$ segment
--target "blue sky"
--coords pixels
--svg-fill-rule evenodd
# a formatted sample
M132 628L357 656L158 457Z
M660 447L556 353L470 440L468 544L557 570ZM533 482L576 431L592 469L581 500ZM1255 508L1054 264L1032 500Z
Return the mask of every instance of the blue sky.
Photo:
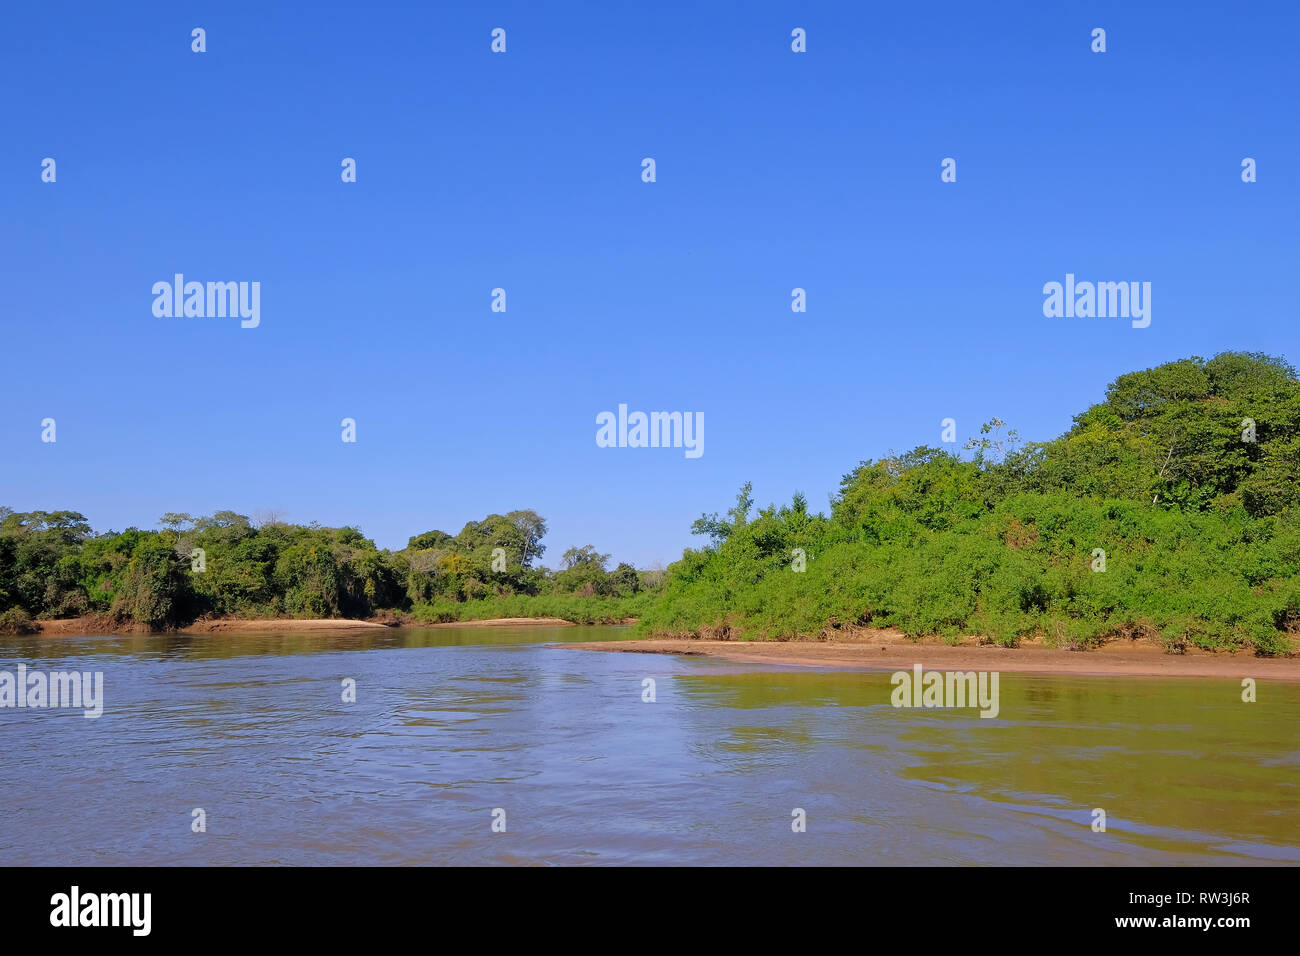
M581 543L643 566L677 559L700 512L724 510L747 479L761 505L802 490L818 508L857 461L938 441L941 418L956 418L960 442L997 414L1034 440L1058 435L1119 373L1190 355L1245 348L1300 358L1296 345L1298 9L1294 4L1051 3L885 6L842 3L530 4L25 4L10 9L0 44L0 76L8 93L0 143L0 304L6 360L0 382L0 502L19 510L79 509L96 528L153 527L162 512L277 509L290 521L358 525L384 548L494 512L533 507L549 521L547 564ZM1134 330L1124 319L1044 318L1042 286L1070 272L1080 279L1152 282L1152 325ZM261 282L261 326L248 330L232 319L154 317L152 286L179 271L191 280ZM597 448L595 416L618 407L704 412L706 450ZM342 157L357 159L357 183L340 182ZM939 181L942 158L957 159L957 183ZM1241 182L1242 158L1257 159L1258 183ZM490 52L492 28L507 30L507 53ZM807 313L790 311L792 288L807 289ZM190 51L192 28L207 30L207 53ZM793 28L807 30L808 53L790 51ZM1107 30L1107 53L1090 51L1092 28ZM340 441L342 418L357 420L356 444ZM57 443L39 440L44 417L57 420ZM42 158L57 160L57 182L41 182ZM657 182L641 182L642 158L656 159ZM507 289L507 312L489 310L495 287Z

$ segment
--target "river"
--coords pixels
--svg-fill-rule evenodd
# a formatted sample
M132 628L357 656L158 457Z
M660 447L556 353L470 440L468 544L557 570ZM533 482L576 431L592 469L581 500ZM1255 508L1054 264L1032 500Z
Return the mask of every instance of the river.
M60 638L0 637L0 670L100 671L104 682L103 715L89 720L76 710L0 709L0 864L344 864L381 865L476 864L1274 864L1300 861L1300 683L1260 682L1256 703L1242 703L1238 681L1001 676L999 715L985 720L975 710L895 709L887 673L734 664L706 658L564 650L547 643L627 638L623 628L409 628L341 634L178 635ZM1093 829L1094 808L1106 811L1104 832ZM355 702L344 701L345 681L355 681Z

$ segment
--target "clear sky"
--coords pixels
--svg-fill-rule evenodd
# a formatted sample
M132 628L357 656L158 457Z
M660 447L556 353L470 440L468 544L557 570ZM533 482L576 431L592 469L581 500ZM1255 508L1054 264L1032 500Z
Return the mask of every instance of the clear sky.
M851 3L15 4L0 35L0 245L4 365L0 378L0 502L18 510L81 510L98 530L154 526L162 512L278 509L288 521L357 525L382 547L402 547L410 534L527 507L549 520L547 564L582 543L642 566L677 559L700 512L724 510L747 479L761 505L802 490L817 509L857 461L940 441L940 420L955 417L960 442L995 414L1034 440L1059 435L1117 374L1185 356L1243 348L1300 358L1296 329L1300 5L1289 3L872 4ZM245 330L235 318L156 318L152 285L179 272L194 281L260 281L260 326ZM1153 321L1043 317L1043 285L1069 273L1081 280L1151 282ZM704 452L596 446L596 417L618 407L704 413ZM943 158L957 160L957 182L940 182ZM341 182L342 158L357 160L357 182ZM806 288L807 313L791 312L793 288ZM1244 157L1256 159L1258 182L1241 182ZM807 53L791 51L793 28L807 30ZM356 443L341 441L342 418L357 420ZM193 27L206 29L206 53L191 52ZM505 288L507 311L491 312L491 290ZM41 442L43 418L55 418L57 442ZM506 29L506 53L489 49L495 27ZM56 159L56 182L41 182L43 158ZM657 182L642 182L643 158L655 158ZM1091 52L1095 27L1106 29L1106 53Z

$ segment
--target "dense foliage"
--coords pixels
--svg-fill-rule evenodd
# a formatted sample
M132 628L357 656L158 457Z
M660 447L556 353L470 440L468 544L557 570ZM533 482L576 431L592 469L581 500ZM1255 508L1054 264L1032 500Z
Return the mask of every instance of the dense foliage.
M164 514L160 530L94 533L78 512L0 512L0 631L24 631L36 619L96 613L162 630L205 616L363 617L397 611L427 622L542 615L595 624L637 616L652 632L778 638L827 633L858 625L896 627L911 635L977 635L1009 645L1029 635L1080 648L1117 635L1158 637L1174 649L1244 647L1266 654L1288 653L1300 626L1300 384L1287 362L1259 354L1225 353L1208 360L1193 358L1122 376L1057 440L1024 444L996 418L960 454L930 446L860 464L843 478L828 515L810 512L804 497L756 511L747 484L727 515L702 515L692 530L710 539L662 574L610 563L590 545L568 549L555 572L539 566L546 523L532 510L472 520L456 535L434 530L412 537L400 552L381 551L357 529L301 526L221 512L211 517ZM206 567L196 572L192 562L201 549Z
M30 619L100 614L162 630L205 616L367 617L386 611L420 610L424 620L493 616L446 608L504 597L626 599L657 579L652 572L638 572L625 563L607 572L609 557L588 546L566 551L563 569L553 573L535 564L543 553L544 521L533 511L517 511L468 523L457 536L435 530L412 537L403 551L381 551L357 529L293 525L270 519L255 526L247 517L229 511L198 519L184 514L164 514L160 530L93 533L82 514L67 511L20 513L0 508L0 630L30 630ZM563 605L579 618L627 616L570 603Z
M1300 622L1300 382L1286 361L1257 354L1225 353L1208 360L1193 358L1118 377L1101 402L1076 417L1072 429L1054 441L1023 445L995 419L967 446L968 458L930 446L860 465L844 476L828 516L809 513L803 497L750 514L753 504L746 484L728 516L703 516L692 529L712 541L671 566L662 596L649 606L642 620L654 632L778 638L827 632L852 625L894 626L911 635L979 635L1008 645L1033 634L1077 648L1115 636L1141 635L1159 638L1172 647L1248 647L1266 655L1287 652ZM795 548L806 555L802 574Z

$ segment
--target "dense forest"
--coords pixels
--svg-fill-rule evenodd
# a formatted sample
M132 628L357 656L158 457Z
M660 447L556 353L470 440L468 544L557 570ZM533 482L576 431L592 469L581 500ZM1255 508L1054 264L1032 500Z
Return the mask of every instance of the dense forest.
M692 529L710 540L671 566L662 594L646 608L642 623L653 632L773 638L825 633L860 625L898 628L911 635L978 635L1007 645L1032 636L1082 649L1113 636L1144 636L1163 642L1169 649L1242 647L1264 654L1286 653L1300 628L1300 385L1286 361L1258 354L1225 353L1208 360L1192 358L1121 376L1107 390L1103 401L1078 415L1067 433L1051 442L1023 443L995 419L959 454L929 446L859 465L843 477L827 515L809 513L804 497L756 511L746 484L729 514L702 516Z
M402 551L381 551L357 529L294 525L223 512L207 517L164 514L160 530L93 533L81 513L0 511L0 629L23 630L31 619L97 614L162 630L206 616L372 617L398 613L421 622L503 616L555 616L591 624L637 616L649 632L750 638L828 635L855 626L895 627L911 635L976 635L1008 645L1031 636L1082 649L1112 637L1150 637L1177 651L1190 645L1285 654L1300 626L1300 381L1282 358L1227 352L1210 359L1192 358L1122 376L1055 441L1026 442L995 418L959 452L928 446L862 463L843 477L828 514L810 512L804 496L756 510L747 483L727 514L702 515L691 529L708 540L662 572L615 566L590 545L566 550L556 571L540 565L546 522L532 510L472 520L456 535L434 530L412 537Z
M435 530L412 537L403 551L381 551L357 529L293 525L271 518L255 524L246 516L226 511L204 518L172 513L161 516L161 530L93 533L84 516L72 511L19 513L0 507L0 626L9 631L30 629L30 619L101 614L117 623L135 623L154 629L175 628L205 616L266 617L370 617L398 611L428 622L484 616L549 615L591 622L620 619L637 607L630 599L658 583L662 572L639 572L626 563L607 571L610 557L589 545L566 550L556 571L537 565L547 525L534 511L516 511L467 523L457 536Z

